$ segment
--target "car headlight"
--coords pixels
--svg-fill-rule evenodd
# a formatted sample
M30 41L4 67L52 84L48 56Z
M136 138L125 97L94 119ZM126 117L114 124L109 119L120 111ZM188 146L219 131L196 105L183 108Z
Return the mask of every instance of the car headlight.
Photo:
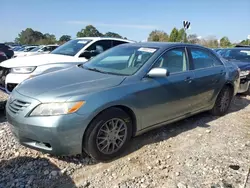
M247 76L250 72L249 70L245 71L241 71L240 74L241 78L243 76Z
M70 114L75 112L79 110L85 103L85 101L81 101L77 102L73 102L57 103L46 103L38 105L31 113L30 116L54 116L59 115Z
M13 73L17 73L24 74L33 72L36 68L37 67L14 67L16 68L12 68L11 71Z

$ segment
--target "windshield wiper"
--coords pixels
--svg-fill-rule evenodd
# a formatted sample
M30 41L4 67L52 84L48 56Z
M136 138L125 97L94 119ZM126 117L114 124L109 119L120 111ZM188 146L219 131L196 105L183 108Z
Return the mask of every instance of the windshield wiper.
M88 70L97 72L107 74L107 72L99 70L100 69L94 68L90 68L85 66L81 66L84 68Z

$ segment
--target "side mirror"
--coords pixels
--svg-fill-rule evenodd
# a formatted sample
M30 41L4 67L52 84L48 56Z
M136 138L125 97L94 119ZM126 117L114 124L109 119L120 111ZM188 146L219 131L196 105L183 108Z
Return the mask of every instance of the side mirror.
M85 51L81 53L79 57L83 57L87 59L90 59L93 55L94 54L90 51Z
M153 68L148 72L147 76L150 77L166 77L170 74L169 73L166 68Z

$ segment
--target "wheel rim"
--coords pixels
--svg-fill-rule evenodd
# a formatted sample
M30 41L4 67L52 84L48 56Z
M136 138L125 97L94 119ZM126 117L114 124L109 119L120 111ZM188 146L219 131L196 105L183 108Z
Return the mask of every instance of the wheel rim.
M121 119L117 118L113 118L104 123L101 127L98 132L96 141L97 147L100 152L104 154L110 154L114 153L120 149L122 147L126 140L127 136L127 127L125 122Z
M230 94L227 90L225 93L224 91L224 94L221 99L220 108L220 109L223 113L226 109L227 110L228 107L230 102Z

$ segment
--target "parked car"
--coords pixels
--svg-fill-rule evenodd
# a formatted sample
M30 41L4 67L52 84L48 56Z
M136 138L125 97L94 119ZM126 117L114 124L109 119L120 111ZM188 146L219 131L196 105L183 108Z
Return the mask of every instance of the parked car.
M250 48L250 45L241 45L239 44L234 47L238 47L242 48L243 47Z
M0 62L4 61L8 59L5 53L1 51L0 52Z
M116 46L120 44L132 42L132 41L122 39L110 38L91 37L89 38L78 38L70 41L57 48L49 54L44 54L37 56L36 55L19 58L16 58L2 62L0 65L0 69L5 69L8 75L0 75L0 77L6 77L5 84L0 84L0 88L7 93L9 93L20 83L24 80L41 74L59 70L76 64L71 62L86 62L90 58L112 47ZM34 51L34 49L30 51Z
M16 53L18 54L14 56L17 57L21 57L35 55L43 54L47 54L49 53L58 47L58 45L42 45L35 47L32 49L28 51L26 49L29 47L24 47L23 51L20 53ZM21 50L17 51L20 52L20 51Z
M26 46L16 51L14 51L14 57L24 56L28 54L24 52L29 52L38 46Z
M26 80L16 87L11 94L6 104L7 119L14 134L23 145L45 152L57 155L65 155L78 154L84 151L92 157L98 160L108 160L120 155L128 143L131 137L141 134L149 130L193 115L201 112L210 110L214 115L224 115L227 111L233 97L237 92L239 81L239 74L238 67L229 63L224 64L216 54L210 49L196 45L177 43L135 43L133 44L125 44L112 48L83 64Z
M6 44L0 43L0 51L4 52L6 55L8 59L12 58L14 54L13 50L8 46Z
M227 60L231 62L234 62L240 69L241 70L240 75L240 87L238 93L242 93L245 94L250 95L250 48L244 47L243 48L237 47L238 48L223 49L222 57Z

